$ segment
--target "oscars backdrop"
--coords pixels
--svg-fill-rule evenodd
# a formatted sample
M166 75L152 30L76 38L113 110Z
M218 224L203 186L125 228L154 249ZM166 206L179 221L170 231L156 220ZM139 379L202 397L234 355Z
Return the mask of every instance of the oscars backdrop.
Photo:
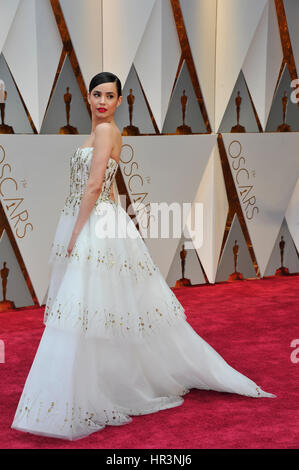
M1 310L45 303L50 273L48 257L62 206L68 193L70 159L77 147L82 146L91 129L91 117L87 100L89 80L99 71L110 71L119 76L123 86L123 101L115 115L115 120L123 135L123 146L114 192L126 209L132 203L139 230L150 229L155 221L150 204L163 202L170 210L175 205L189 207L176 233L165 237L143 237L153 257L170 287L295 274L299 272L299 30L299 1L289 0L0 0L0 220L1 234L0 257L2 288ZM200 206L200 225L194 230L194 216Z

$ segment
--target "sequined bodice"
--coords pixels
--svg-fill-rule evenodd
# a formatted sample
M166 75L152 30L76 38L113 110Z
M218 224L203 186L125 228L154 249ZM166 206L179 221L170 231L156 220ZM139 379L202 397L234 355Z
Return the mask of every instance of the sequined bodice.
M78 148L72 156L70 160L70 192L64 204L69 207L72 206L74 207L79 206L89 178L93 147L85 147L83 148ZM110 197L110 191L112 183L118 167L118 162L110 157L108 161L102 185L102 190L96 202L96 206L99 201L105 200L109 202L114 202Z

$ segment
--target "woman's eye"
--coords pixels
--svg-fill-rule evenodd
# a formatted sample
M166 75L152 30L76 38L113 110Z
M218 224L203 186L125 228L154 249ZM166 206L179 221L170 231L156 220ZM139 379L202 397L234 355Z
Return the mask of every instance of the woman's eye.
M94 95L96 98L101 96L99 95L101 94L96 93ZM113 97L113 95L108 95L108 97L112 99Z

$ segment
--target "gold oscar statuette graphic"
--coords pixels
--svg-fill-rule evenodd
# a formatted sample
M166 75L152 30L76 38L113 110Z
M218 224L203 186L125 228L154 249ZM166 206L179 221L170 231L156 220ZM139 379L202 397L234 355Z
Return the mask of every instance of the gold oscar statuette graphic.
M235 133L239 132L240 133L244 133L245 131L245 127L241 125L240 125L239 121L240 117L240 110L241 106L242 98L240 95L240 91L239 90L235 99L236 108L237 118L237 124L231 128L231 132L235 132Z
M140 133L139 128L135 126L132 124L133 120L133 109L135 100L135 96L133 95L133 91L131 88L129 91L129 95L127 95L127 100L129 111L129 120L130 124L127 126L123 128L122 135L127 136L133 136L140 135Z
M288 268L284 267L283 264L284 250L285 246L285 242L283 238L283 236L281 236L281 239L279 243L280 253L281 260L281 264L280 268L277 269L275 273L276 276L287 276L289 275L289 271Z
M0 134L14 134L14 132L13 127L9 126L10 125L5 124L4 119L5 121L5 108L7 97L7 92L5 89L5 85L4 81L0 79L0 103L1 119L0 130Z
M187 252L186 251L183 243L182 248L182 249L180 252L181 264L182 274L182 278L176 281L175 287L181 287L190 286L191 284L190 280L185 278L184 276L185 272L185 260Z
M71 105L72 95L69 91L69 87L66 88L66 92L64 95L64 99L66 111L67 125L60 128L59 133L60 134L78 134L78 133L77 129L69 124L70 116L70 109Z
M6 297L7 280L9 272L9 270L6 266L6 262L4 260L2 269L0 270L1 274L2 282L3 300L0 303L0 312L3 312L11 309L15 309L15 305L14 302L7 300Z
M241 273L237 271L237 262L239 249L239 245L237 244L237 240L235 240L235 243L233 247L234 263L234 272L228 277L228 281L243 280L243 277Z
M286 113L288 102L288 96L286 95L286 91L284 91L284 94L282 98L282 102L283 118L283 123L277 127L277 131L280 132L290 132L291 130L291 126L287 124L286 125L285 119L286 121Z
M182 134L180 135L191 134L192 132L191 127L185 124L185 119L186 109L187 105L188 97L185 93L185 89L184 88L183 93L181 96L181 100L182 118L182 125L176 128L176 134Z

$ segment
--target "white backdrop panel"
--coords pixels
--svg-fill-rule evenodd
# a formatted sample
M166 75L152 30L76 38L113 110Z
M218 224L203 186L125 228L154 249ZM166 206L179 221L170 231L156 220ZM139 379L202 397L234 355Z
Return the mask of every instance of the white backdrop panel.
M0 52L1 52L7 36L9 30L13 20L20 1L21 0L1 0L0 7L1 14L0 15Z
M92 77L103 70L102 45L102 2L98 0L60 0L60 3L71 39L79 64L86 87L87 88Z
M39 302L43 300L45 292L48 286L49 272L48 257L62 206L65 198L69 192L69 172L70 158L76 147L82 144L83 140L82 136L50 136L36 135L30 136L14 135L1 135L1 144L5 150L5 158L1 164L3 175L0 181L2 192L1 201L25 264ZM10 169L4 167L8 162ZM4 156L1 151L1 161ZM3 181L6 176L9 180Z
M171 6L170 0L156 0L155 4L148 22L146 29L134 60L134 64L159 129L161 131L166 114L179 62L181 51Z
M36 0L36 36L37 44L38 88L39 112L38 131L40 130L52 88L58 65L62 50L62 43L53 12L52 8L48 0Z
M35 0L28 0L27 2L21 0L20 4L12 24L3 49L3 53L13 76L16 82L25 103L36 127L38 127L39 119L38 86L37 46L35 15Z
M284 216L299 175L299 135L295 133L262 133L260 134L224 134L223 137L229 162L242 209L262 277L263 276Z
M164 202L169 205L176 203L183 209L182 205L184 202L192 204L206 165L217 137L215 134L210 135L168 136L155 136L127 137L123 142L131 147L123 147L122 159L124 163L120 164L131 200L132 201L142 197L144 205L154 202ZM169 238L160 238L161 230L159 224L158 238L144 238L153 258L165 278L168 273L182 233L184 224L182 222L180 231L177 238L173 238L171 228ZM139 222L144 226L148 223L149 218L146 214ZM172 226L172 221L170 217L170 226Z
M215 129L218 129L236 81L243 64L245 58L267 2L267 0L218 0L217 7L217 25L216 60L216 78L215 101Z
M275 6L274 2L270 1L266 6L250 47L242 69L246 80L263 129L265 128L272 102L278 76L283 57L280 35Z
M228 203L223 175L218 146L216 141L202 177L200 183L194 202L203 204L203 241L202 246L196 247L197 253L210 283L214 283L215 279L222 241L224 232L228 209ZM190 232L190 218L187 225Z
M293 238L295 244L299 253L299 179L298 179L291 198L285 215L289 230Z
M53 13L49 0L21 0L16 14L3 49L3 53L34 123L39 132L52 87L58 64L62 49L62 44Z
M127 77L140 43L154 4L156 0L148 0L144 3L139 0L102 0L103 29L103 71L111 71L117 75L124 85Z
M184 21L193 58L198 77L212 130L215 131L215 66L216 44L216 20L217 0L180 0Z

